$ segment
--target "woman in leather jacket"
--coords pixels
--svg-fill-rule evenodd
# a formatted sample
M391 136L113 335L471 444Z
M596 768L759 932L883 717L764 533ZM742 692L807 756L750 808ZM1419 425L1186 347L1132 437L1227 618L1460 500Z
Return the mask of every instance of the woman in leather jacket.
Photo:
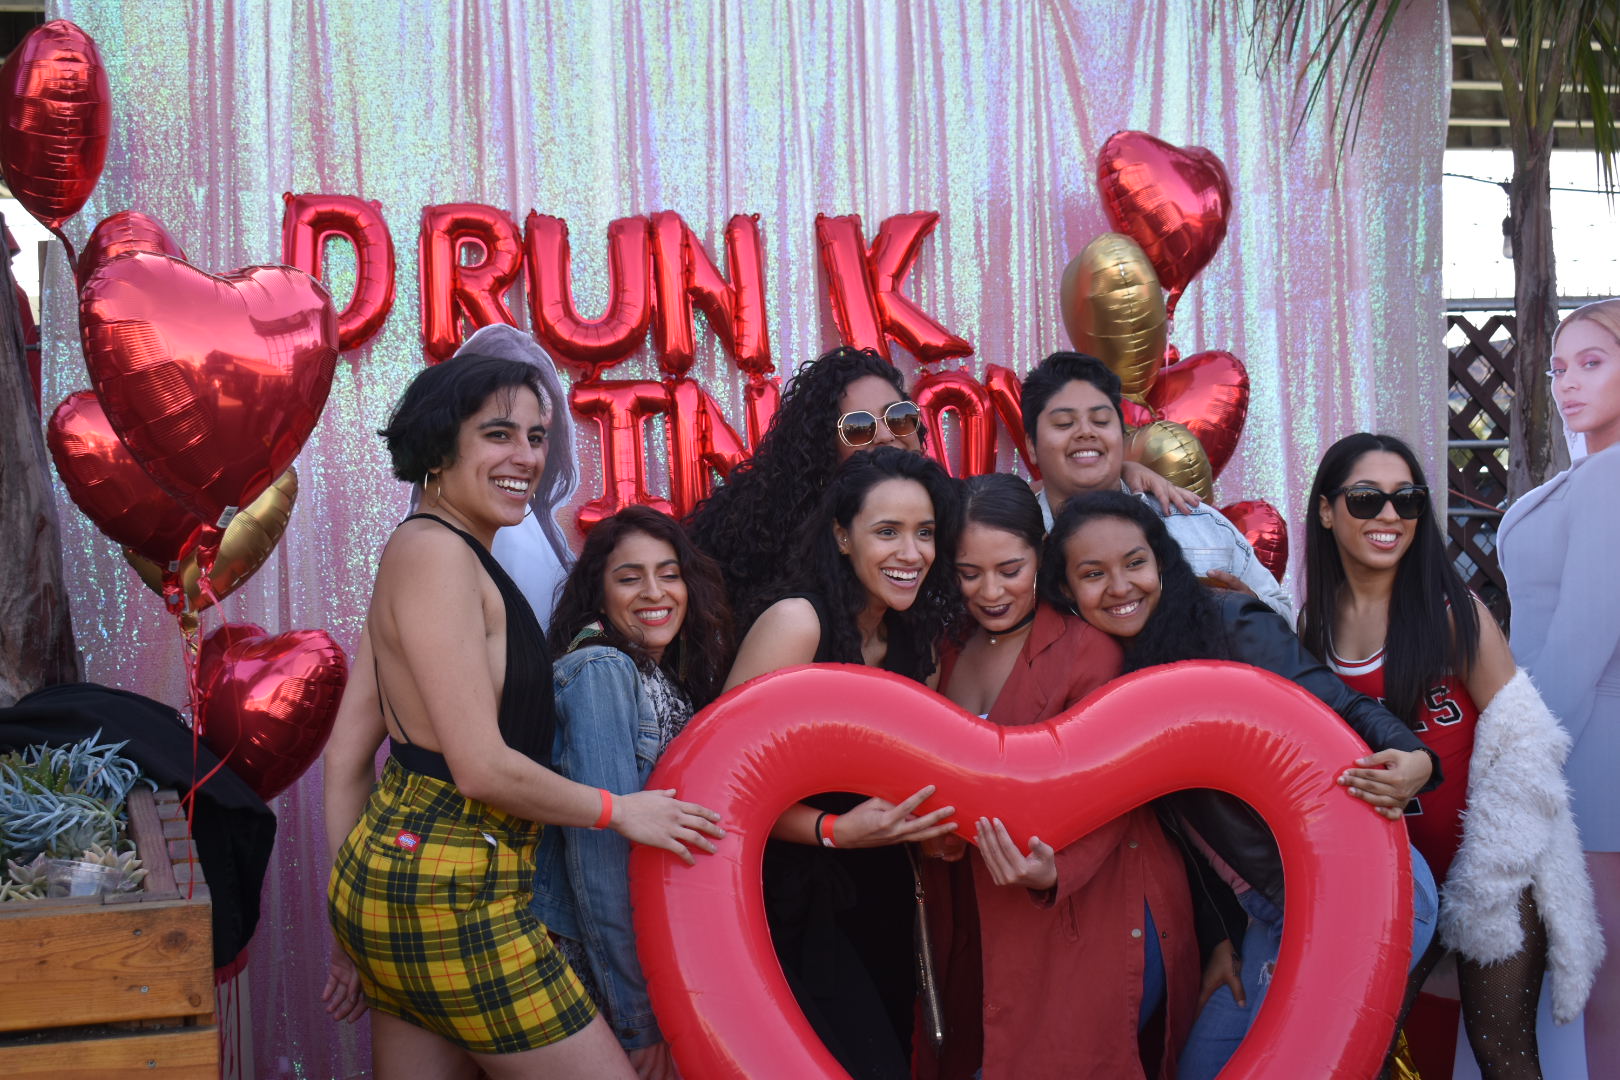
M1374 700L1355 692L1305 650L1285 620L1252 595L1202 587L1158 516L1130 496L1106 491L1073 498L1059 514L1046 540L1041 567L1041 592L1046 601L1073 611L1123 644L1126 672L1187 659L1223 659L1252 664L1299 684L1337 712L1375 751L1353 763L1338 778L1345 791L1385 817L1398 821L1407 801L1439 780L1438 762L1412 731ZM1181 1080L1216 1076L1241 1041L1263 1001L1280 944L1284 895L1280 856L1270 832L1249 806L1223 793L1201 790L1176 793L1162 801L1168 828L1203 857L1201 939L1215 943L1206 969L1200 1013L1178 1066ZM1433 934L1436 898L1432 875L1414 850L1414 956L1421 956Z

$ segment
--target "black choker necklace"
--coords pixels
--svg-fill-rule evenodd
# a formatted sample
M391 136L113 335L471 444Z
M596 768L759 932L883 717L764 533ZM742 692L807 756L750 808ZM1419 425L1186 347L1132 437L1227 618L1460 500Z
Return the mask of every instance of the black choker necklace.
M1036 616L1036 608L1032 607L1030 611L1019 622L1005 630L995 633L986 632L990 646L999 645L1000 641L1030 625Z

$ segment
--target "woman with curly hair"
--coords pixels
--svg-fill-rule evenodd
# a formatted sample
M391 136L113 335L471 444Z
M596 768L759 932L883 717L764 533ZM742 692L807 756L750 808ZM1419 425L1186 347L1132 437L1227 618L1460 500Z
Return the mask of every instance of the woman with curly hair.
M617 793L642 790L660 756L695 713L717 695L732 642L722 579L712 560L692 546L677 521L644 506L630 506L592 529L561 593L548 637L553 654L557 724L551 763L558 773L580 783ZM629 844L616 834L600 830L561 827L544 833L535 877L533 913L546 924L642 1076L673 1076L669 1052L653 1014L635 948L628 881Z
M693 542L716 559L725 578L739 627L746 628L768 604L798 526L811 515L838 466L859 449L893 445L913 452L924 448L926 436L917 406L906 394L899 370L874 351L839 347L800 367L787 386L774 419L748 460L737 466L722 484L694 510L687 524Z
M903 842L929 839L954 830L952 806L913 816L935 790L928 785L898 805L853 794L827 794L789 808L773 828L763 873L768 920L783 969L811 1025L844 1068L858 1078L899 1078L908 1076L907 1051L915 994L912 969L913 885ZM838 470L799 541L792 586L762 613L743 641L726 689L772 671L809 663L863 663L925 683L935 671L935 647L960 601L952 570L957 528L958 485L927 458L891 446L852 456Z

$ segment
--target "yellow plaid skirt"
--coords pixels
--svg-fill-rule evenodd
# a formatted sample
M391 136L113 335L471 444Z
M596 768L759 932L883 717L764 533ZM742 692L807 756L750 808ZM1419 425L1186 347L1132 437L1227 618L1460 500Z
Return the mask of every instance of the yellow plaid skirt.
M413 1023L475 1053L512 1053L552 1043L584 1029L597 1012L581 984L528 909L540 827L463 797L453 785L405 769L390 757L360 821L337 855L328 888L329 914L338 941L355 963L370 1007Z

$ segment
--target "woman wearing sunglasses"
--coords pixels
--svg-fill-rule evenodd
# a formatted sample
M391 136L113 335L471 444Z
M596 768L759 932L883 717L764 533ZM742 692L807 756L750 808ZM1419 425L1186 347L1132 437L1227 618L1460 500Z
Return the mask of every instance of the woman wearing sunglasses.
M716 697L731 648L729 615L718 568L692 545L675 519L644 506L630 506L593 527L563 587L547 639L553 654L557 722L551 761L557 772L576 782L618 793L642 790L659 758L695 713ZM664 1080L676 1074L653 1012L635 947L628 880L629 843L610 830L565 828L546 830L541 839L531 912L547 926L642 1077Z
M1421 466L1407 444L1391 436L1356 433L1330 446L1318 468L1307 507L1306 594L1302 625L1305 647L1324 657L1351 688L1384 701L1440 759L1444 781L1408 805L1406 819L1411 840L1443 885L1445 914L1440 937L1414 973L1414 992L1449 945L1458 949L1464 1023L1485 1078L1541 1077L1534 1024L1550 938L1576 943L1590 934L1573 915L1583 893L1590 913L1590 885L1563 872L1581 864L1560 767L1569 742L1525 676L1515 674L1515 661L1497 625L1448 561ZM1563 969L1571 957L1553 952L1554 969ZM1562 895L1548 899L1545 887L1555 882Z
M1077 495L1060 511L1045 544L1040 574L1041 596L1051 604L1067 606L1121 643L1126 671L1192 659L1232 660L1257 666L1296 683L1336 711L1376 752L1347 764L1338 782L1371 810L1397 822L1407 801L1424 789L1434 771L1434 759L1414 733L1370 697L1353 692L1305 649L1284 619L1254 596L1201 585L1161 517L1139 500L1119 491ZM1176 1067L1179 1080L1210 1080L1221 1071L1251 1026L1269 988L1281 941L1284 901L1282 864L1271 832L1247 805L1217 791L1177 791L1163 800L1167 826L1210 872L1203 875L1200 938L1210 949L1198 1015ZM1412 857L1414 955L1425 949L1434 930L1436 891L1421 855Z
M922 453L928 439L918 405L907 396L899 371L875 351L839 347L800 367L788 384L775 417L748 460L737 466L717 489L693 511L686 525L694 543L717 560L725 577L738 628L745 631L764 608L777 597L783 567L797 537L838 466L858 451L890 446ZM1125 464L1121 475L1133 491L1148 492L1169 512L1171 497L1197 499L1173 486L1151 470L1134 462Z
M744 630L774 598L772 594L793 543L839 465L857 450L888 446L919 452L925 440L917 405L907 398L899 371L874 351L840 347L799 368L787 387L772 423L750 456L691 515L687 528L694 543L720 563L739 628Z
M857 1078L905 1078L914 1001L912 876L901 843L937 837L955 829L949 806L914 814L935 790L929 785L897 805L860 795L827 794L789 808L777 822L767 849L763 875L768 921L782 967L810 1023L843 1067ZM852 457L840 467L804 528L791 558L792 584L762 613L742 642L725 689L772 671L809 663L861 663L925 683L935 671L935 647L959 602L952 571L959 497L956 484L931 459L887 445Z
M971 1077L979 1066L986 1080L1048 1076L1118 1078L1173 1074L1175 1056L1192 1022L1198 982L1198 954L1183 862L1150 807L1142 806L1056 852L1037 837L1013 838L1000 820L979 820L976 851L951 834L929 843L951 865L929 864L926 883L942 993L949 1006L945 1042L933 1067L919 1061L919 1078ZM1120 671L1121 650L1114 640L1075 616L1037 599L1037 577L1044 526L1040 504L1027 484L1008 473L967 480L963 529L954 566L969 616L941 660L940 691L963 708L1004 726L1043 723L1061 715ZM1162 1008L1165 1016L1144 1068L1138 1034Z
M1615 571L1615 538L1620 526L1620 299L1585 305L1565 319L1554 338L1549 377L1567 434L1584 436L1587 456L1513 504L1498 526L1497 542L1513 608L1512 643L1521 661L1574 741L1567 768L1575 815L1602 922L1613 941L1620 936L1620 800L1612 773L1620 755L1620 578ZM1590 1078L1604 1075L1620 1057L1620 948L1613 945L1598 971L1585 1012L1582 1039Z

